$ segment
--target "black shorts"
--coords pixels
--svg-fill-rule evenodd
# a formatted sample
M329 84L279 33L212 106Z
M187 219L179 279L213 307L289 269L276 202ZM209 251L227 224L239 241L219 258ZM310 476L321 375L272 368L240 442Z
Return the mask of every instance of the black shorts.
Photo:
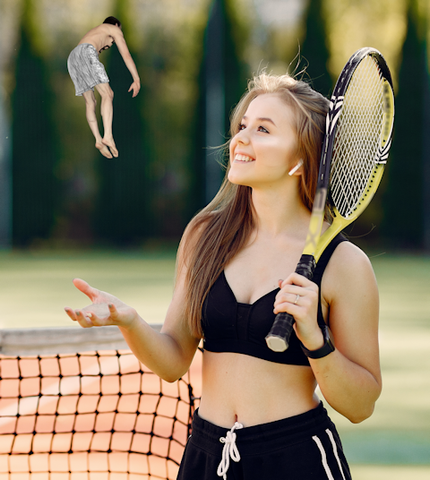
M235 460L229 456L227 463L229 463L225 476L217 474L222 457L226 456L225 445L219 438L226 439L228 430L217 426L199 417L196 410L193 420L192 434L188 439L177 480L218 480L222 478L229 480L351 480L350 472L338 434L324 407L321 403L317 408L303 414L270 423L238 429L232 429L236 435L235 442L236 451ZM230 429L229 438L234 433ZM226 461L224 457L224 471ZM238 452L240 459L236 458Z

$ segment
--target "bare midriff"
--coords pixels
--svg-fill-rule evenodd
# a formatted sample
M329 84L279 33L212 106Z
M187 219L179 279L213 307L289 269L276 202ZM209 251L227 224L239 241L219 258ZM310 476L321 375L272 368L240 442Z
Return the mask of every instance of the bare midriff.
M271 422L300 414L315 408L318 404L319 400L315 393L316 383L314 376L310 367L274 363L250 356L228 352L218 353L205 351L203 357L202 386L202 397L199 409L199 414L202 418L222 427L231 428L235 421L242 423L245 427Z

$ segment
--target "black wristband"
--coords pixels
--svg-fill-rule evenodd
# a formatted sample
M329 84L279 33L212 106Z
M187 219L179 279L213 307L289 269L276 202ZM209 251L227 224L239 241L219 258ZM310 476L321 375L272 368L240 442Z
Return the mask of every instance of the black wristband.
M309 350L301 343L301 347L306 356L312 359L317 359L322 358L328 355L335 350L334 342L332 334L330 328L325 324L321 329L324 339L324 345L318 349L313 351Z

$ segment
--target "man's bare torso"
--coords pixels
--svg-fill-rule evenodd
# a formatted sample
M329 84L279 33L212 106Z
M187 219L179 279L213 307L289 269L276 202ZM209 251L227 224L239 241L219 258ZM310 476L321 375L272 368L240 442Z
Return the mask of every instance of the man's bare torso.
M85 43L93 45L99 53L104 50L110 48L115 42L114 38L112 35L112 28L119 28L112 25L102 24L92 29L86 34L84 36L78 44L85 44Z

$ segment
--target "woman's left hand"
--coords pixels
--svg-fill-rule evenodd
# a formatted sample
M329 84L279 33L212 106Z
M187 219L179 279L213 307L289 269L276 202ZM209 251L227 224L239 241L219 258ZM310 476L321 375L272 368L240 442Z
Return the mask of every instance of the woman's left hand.
M314 350L320 348L324 341L322 333L317 321L319 290L317 285L303 276L296 273L293 273L284 280L279 280L279 286L280 290L276 296L274 307L274 313L286 312L292 315L295 319L294 328L298 338L309 350Z
M73 282L76 288L86 295L93 304L81 309L73 309L69 307L65 307L65 311L72 320L77 322L84 328L88 328L98 326L116 325L120 327L130 327L132 323L137 321L139 318L135 309L129 306L114 296L108 293L97 289L91 286L82 279L74 279Z

